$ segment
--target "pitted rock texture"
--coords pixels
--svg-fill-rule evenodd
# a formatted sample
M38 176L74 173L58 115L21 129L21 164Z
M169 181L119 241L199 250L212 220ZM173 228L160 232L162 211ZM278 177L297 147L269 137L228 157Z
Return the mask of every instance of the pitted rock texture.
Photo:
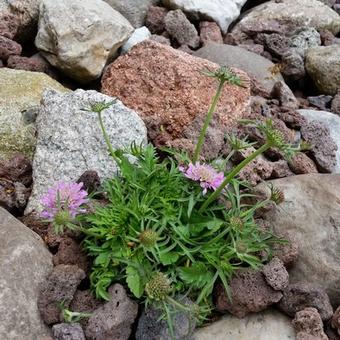
M110 339L121 340L128 340L131 333L131 326L135 320L138 311L138 307L137 303L131 300L127 295L124 287L119 284L115 284L109 288L110 300L94 311L89 319L85 332L87 339L94 340L106 340Z
M231 302L222 284L218 284L215 288L215 292L216 306L217 310L223 312L227 311L232 314L240 318L244 317L251 312L258 312L264 310L269 306L279 301L282 297L282 293L273 289L273 288L268 285L263 275L260 271L255 271L250 269L248 270L241 270L235 274L230 283Z
M273 289L278 290L282 290L286 288L288 286L289 282L289 275L283 263L279 258L275 257L270 261L270 262L263 267L262 272L264 275L267 282Z
M308 307L312 307L317 309L320 315L322 320L327 321L332 317L333 313L333 309L330 303L329 297L324 289L317 287L310 283L305 283L301 282L301 283L290 284L283 292L283 296L278 305L279 309L286 313L288 315L293 317L295 313L300 311Z
M60 323L62 324L57 324L52 327L52 329L53 335L55 340L85 340L85 336L82 327L77 323Z
M36 125L38 136L37 146L33 163L33 177L34 181L33 190L26 212L37 211L41 210L40 198L50 186L59 181L75 181L87 170L96 170L102 179L108 178L117 172L117 166L110 156L98 120L97 113L82 111L89 108L91 103L103 101L112 102L113 98L106 96L95 91L85 91L80 89L68 94L61 94L54 91L49 91L44 94ZM134 140L137 144L146 143L146 127L137 113L125 107L121 102L117 101L102 113L103 121L112 145L114 149L129 147Z
M217 69L218 65L189 55L152 41L145 41L135 47L126 55L120 57L107 68L102 80L102 92L108 95L117 97L126 105L139 113L148 128L149 137L157 146L164 145L178 147L192 151L207 112L212 97L215 93L217 84L214 79L206 77L200 72L204 69ZM203 151L206 157L213 158L218 155L224 144L224 135L241 118L250 111L250 91L248 87L244 88L233 85L226 85L213 120L208 130L206 147ZM247 79L245 73L236 70L238 75Z
M78 286L85 277L85 272L76 265L62 265L64 264L54 267L52 272L42 286L38 300L38 307L42 318L46 324L54 324L61 321L61 310L60 303L66 308L68 308Z

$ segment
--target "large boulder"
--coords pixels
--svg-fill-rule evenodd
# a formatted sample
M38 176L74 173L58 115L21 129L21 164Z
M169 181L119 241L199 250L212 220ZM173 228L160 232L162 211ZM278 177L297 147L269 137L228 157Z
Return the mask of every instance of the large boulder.
M232 22L240 15L240 11L242 7L247 1L247 0L198 0L194 1L190 0L162 0L163 4L167 7L173 9L180 9L187 13L187 15L194 19L198 19L214 21L218 23L221 29L225 33L227 33L229 27Z
M318 30L328 30L336 35L340 30L340 16L328 6L317 0L279 0L281 1L271 0L254 8L245 15L238 24L234 27L233 32L247 31L252 30L255 26L270 24L274 21L281 25L287 26L293 28L301 27L305 26L312 27Z
M117 166L109 155L96 113L81 111L90 107L90 103L104 101L109 102L114 99L94 91L78 90L72 93L62 94L52 90L44 93L41 106L36 124L38 135L37 145L33 163L33 178L34 182L33 189L26 212L27 213L40 207L39 200L49 187L58 181L75 181L87 170L96 170L101 178L110 178L117 172ZM117 101L109 108L103 112L103 121L114 149L129 147L134 140L137 144L146 141L146 129L143 122L135 112L125 107L121 102Z
M48 88L57 90L63 92L67 90L56 81L45 74L41 73L15 70L4 68L0 68L0 133L1 137L0 142L0 158L5 158L10 157L19 152L32 159L36 140L35 134L34 120L42 95L43 91Z
M256 79L269 94L271 92L276 82L283 81L281 74L274 72L275 64L269 60L255 53L249 51L237 46L219 44L215 43L209 43L194 53L195 56L206 59L219 64L231 67L235 67L244 71L250 76Z
M231 315L224 316L221 320L217 321L206 327L197 330L194 336L194 340L244 340L242 339L251 340L293 340L295 337L295 333L293 327L292 327L290 318L274 310L267 310L267 311L250 315L242 319L236 317Z
M135 28L142 27L145 23L146 16L148 9L151 5L157 4L160 0L103 0L106 2L114 9L121 13Z
M49 331L40 318L37 306L39 287L49 273L52 269L52 256L46 248L40 237L16 219L0 206L0 288L0 312L1 316L0 329L0 338L4 340L36 340L43 336L49 335Z
M312 110L302 109L297 111L306 118L308 122L315 121L319 121L329 129L331 137L336 144L338 148L336 152L336 165L333 171L335 173L340 173L340 117L337 115L330 112L324 111Z
M297 243L299 248L299 257L290 271L290 283L305 281L325 289L329 296L332 304L338 306L340 302L340 268L339 263L340 241L340 193L338 189L340 184L340 175L307 174L285 178L272 181L273 185L284 193L285 201L276 209L267 214L266 218L278 233L286 235Z
M40 8L39 28L35 43L37 47L51 64L59 69L72 78L80 82L84 83L92 81L100 76L108 59L114 55L120 46L128 39L134 29L127 20L119 13L102 0L88 0L85 2L82 0L42 0Z
M210 104L211 100L217 89L217 81L202 74L203 69L213 70L218 68L217 64L198 58L164 45L148 40L137 45L127 54L119 58L107 67L102 80L102 92L111 96L116 96L126 105L139 113L148 127L148 133L150 138L157 146L162 145L176 147L192 151ZM204 151L205 156L213 158L217 156L223 148L225 133L245 114L250 112L250 93L246 74L241 71L235 70L239 76L245 79L245 87L226 84L211 125L208 130L207 141Z
M308 49L306 53L306 69L308 73L311 77L317 87L322 93L332 95L336 95L340 87L340 45L334 44L335 45L315 47Z

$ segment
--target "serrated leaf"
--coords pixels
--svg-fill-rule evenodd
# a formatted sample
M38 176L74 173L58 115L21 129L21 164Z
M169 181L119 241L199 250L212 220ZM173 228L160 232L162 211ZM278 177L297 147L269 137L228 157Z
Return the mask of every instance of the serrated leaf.
M174 263L178 260L179 256L177 253L173 252L168 252L166 253L161 253L159 256L160 260L163 265L169 265Z
M107 266L110 260L110 253L108 252L104 252L100 254L95 258L94 265L98 265Z
M205 264L201 262L197 262L188 267L184 267L178 268L180 278L186 283L192 285L192 286L197 288L201 288L210 283L213 278L213 272L209 271Z
M144 288L142 280L137 269L133 267L130 266L126 268L126 276L127 274L126 281L127 283L129 288L136 298L140 298L144 292Z

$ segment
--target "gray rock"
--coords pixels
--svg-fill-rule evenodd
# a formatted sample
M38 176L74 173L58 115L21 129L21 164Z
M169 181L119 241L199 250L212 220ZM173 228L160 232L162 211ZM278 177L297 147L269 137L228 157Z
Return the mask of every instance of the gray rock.
M270 262L263 267L262 272L264 275L267 282L273 289L278 290L282 290L286 288L288 286L289 282L289 275L283 263L279 258L275 257L270 261Z
M286 78L293 81L296 81L304 78L306 73L305 68L304 62L304 58L293 49L289 49L283 56L282 54L282 68L281 72L285 77Z
M299 103L292 91L284 81L280 81L276 82L273 88L272 93L273 97L279 100L282 107L285 107L293 110L298 108L299 107Z
M37 306L37 303L40 284L44 281L52 269L52 256L46 248L40 237L17 220L4 209L0 207L0 313L1 317L0 328L0 339L7 340L36 340L41 336L48 335L49 331L40 318Z
M54 267L52 273L49 275L47 280L43 283L38 300L38 306L41 316L46 324L53 324L62 321L61 315L62 307L68 308L72 300L78 286L85 277L85 272L76 265L66 265L62 264Z
M100 0L88 0L85 2L81 0L42 0L40 8L39 28L35 43L37 47L45 58L54 66L62 71L70 77L80 82L85 83L92 81L100 76L108 59L110 59L129 37L133 31L133 28L125 18L106 3Z
M222 319L207 326L197 330L194 335L195 340L295 340L295 333L291 323L291 319L284 315L274 310L268 310L266 311L249 315L242 319L229 315L224 316Z
M106 2L114 9L121 13L135 28L141 27L145 24L145 20L148 8L152 5L157 4L160 0L103 0Z
M109 301L94 311L88 321L88 324L85 331L86 337L91 340L106 340L110 339L121 340L128 340L131 333L131 326L135 320L138 311L138 307L137 303L132 301L126 294L124 287L119 284L115 284L109 288L110 301Z
M275 22L290 27L296 28L305 26L314 28L319 31L327 29L336 35L340 30L340 16L330 8L317 0L279 0L281 1L272 0L254 8L237 23L233 30L234 33L250 30L248 28L261 25L263 26L270 23Z
M49 187L58 181L75 181L87 170L96 170L101 179L112 177L117 171L117 166L110 156L102 134L96 113L81 111L89 107L91 102L105 101L110 102L113 98L94 91L78 90L67 94L61 94L54 91L49 91L44 94L40 111L36 124L38 133L37 147L33 163L33 176L34 182L33 189L26 212L27 213L40 208L39 200ZM146 141L146 129L144 123L135 112L125 107L122 102L118 101L108 109L103 112L103 121L114 149L129 147L134 140L138 144Z
M307 281L324 288L330 297L331 303L337 306L340 305L340 271L338 254L340 250L340 194L338 188L340 184L340 175L310 174L285 178L272 181L274 186L284 192L285 200L278 209L268 212L265 218L274 228L274 232L283 233L294 239L299 249L299 255L293 267L289 270L290 282L295 283L302 281Z
M167 7L171 9L181 9L194 19L200 19L205 20L214 21L218 23L223 33L227 33L229 26L240 14L241 7L246 3L246 0L198 0L194 1L190 0L162 0L163 4Z
M298 312L308 307L312 307L317 309L323 321L329 320L333 314L333 310L328 296L324 289L317 287L310 283L298 282L300 283L290 284L283 292L283 296L278 305L279 309L286 313L288 315L292 317Z
M321 46L313 48L308 49L306 53L306 70L313 80L318 89L324 94L335 95L340 87L340 45L336 44L328 46Z
M334 97L331 104L331 111L336 114L339 115L340 115L340 89L337 94Z
M27 117L26 113L35 111L39 105L44 90L49 88L64 92L67 90L64 87L48 76L44 74L25 71L13 70L6 68L0 68L0 122L0 158L8 158L19 152L32 159L36 141L34 124L32 124L32 120Z
M208 44L194 53L194 56L200 57L222 65L225 65L231 67L235 67L244 71L257 80L266 90L269 94L271 92L273 87L277 81L284 81L281 75L272 73L275 65L267 59L257 54L248 51L237 46L227 45L223 45L215 43L208 43Z
M305 55L305 51L309 48L316 47L320 45L321 45L321 40L320 35L316 29L312 27L302 27L295 31L289 41L290 48L294 48L303 58Z
M138 325L135 337L136 337L136 340L143 340L147 339L154 340L171 340L170 334L167 322L166 320L159 320L163 312L159 310L151 307L144 311L138 322ZM196 325L195 319L190 316L186 313L180 311L173 315L173 321L175 337L176 339L180 339L187 340L192 339L191 337ZM179 301L186 306L194 304L187 298L183 298Z
M82 328L80 324L76 323L69 324L67 323L60 323L62 324L57 324L52 327L53 337L54 335L55 340L85 340L85 336Z
M186 45L193 48L197 48L200 44L200 40L197 31L195 27L187 18L184 13L180 10L173 11L169 11L165 17L164 21L166 30L172 38L173 38L181 45Z
M336 155L336 164L332 172L335 173L340 173L340 117L332 113L325 111L311 110L307 110L303 109L297 111L306 118L308 122L316 121L320 122L329 129L331 138L337 146Z
M311 96L307 97L308 102L313 106L319 109L320 110L327 110L328 107L330 107L330 104L333 98L334 97L327 95L329 96L324 95L321 95L317 96Z
M122 47L121 49L121 53L124 54L128 52L132 47L141 42L150 38L151 37L151 33L147 27L143 26L143 27L138 28L134 31L130 37Z

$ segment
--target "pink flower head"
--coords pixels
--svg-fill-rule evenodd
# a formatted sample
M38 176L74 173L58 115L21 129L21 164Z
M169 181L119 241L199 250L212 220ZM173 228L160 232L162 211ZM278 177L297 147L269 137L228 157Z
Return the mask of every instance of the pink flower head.
M58 212L63 211L67 211L73 219L77 214L86 212L86 210L80 208L83 204L88 202L87 196L88 194L84 189L82 191L83 183L71 183L59 182L54 186L48 189L48 191L46 195L42 197L41 202L44 207L44 209L40 215L44 218L53 219Z
M195 181L200 182L200 185L203 189L203 194L206 194L207 190L210 189L215 190L221 185L225 178L223 172L218 172L211 166L207 164L198 164L200 163L193 164L191 162L187 168L179 167L179 170L183 172L185 176L190 179Z

